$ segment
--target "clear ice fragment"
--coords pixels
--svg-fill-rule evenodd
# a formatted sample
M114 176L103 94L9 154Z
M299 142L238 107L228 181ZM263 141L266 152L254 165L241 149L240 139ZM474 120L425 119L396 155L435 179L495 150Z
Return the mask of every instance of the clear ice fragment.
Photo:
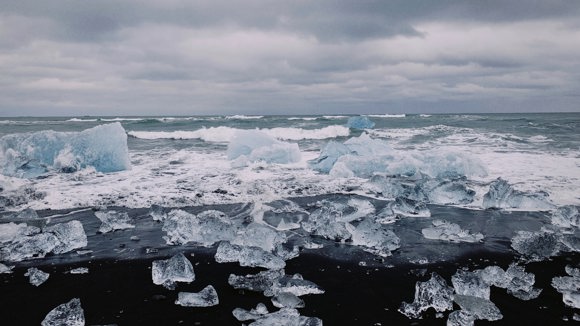
M276 295L282 293L290 293L296 296L301 296L311 294L323 294L325 291L321 287L314 283L310 281L302 279L302 275L297 274L290 276L286 275L274 281L271 291L265 291L264 295L269 296Z
M531 273L527 273L524 268L515 264L511 264L506 271L506 276L511 280L507 288L507 292L515 297L525 301L537 298L540 294L542 290L533 287L535 280L535 275Z
M467 230L461 229L461 227L457 224L442 220L432 220L433 227L427 228L422 229L422 233L424 237L428 239L449 241L454 242L468 242L473 243L482 241L484 237L483 234L479 233L472 234Z
M575 206L569 205L567 206L560 207L554 212L553 212L551 220L553 224L561 227L568 228L574 227L576 228L580 228L580 214Z
M268 270L257 273L259 274L251 274L243 276L239 275L230 274L228 280L228 284L237 289L242 289L259 292L270 291L275 281L280 278L284 276L284 270Z
M463 310L474 316L478 320L482 320L495 321L504 318L500 311L494 303L487 299L482 298L473 296L463 295L457 294L454 296L454 300L461 308Z
M159 205L154 204L150 207L149 214L153 219L154 221L158 221L160 222L164 221L167 217L167 213L165 208Z
M237 245L233 245L226 241L222 241L218 247L215 255L215 259L218 263L235 262L239 262L240 266L257 267L262 267L268 269L280 269L284 268L286 264L284 260L258 247L242 247Z
M400 240L394 232L383 225L375 222L372 218L367 218L361 222L355 227L349 224L348 228L352 236L352 244L358 246L362 246L366 250L372 253L383 257L390 256L392 252L400 247Z
M560 236L555 233L541 232L543 231L538 232L518 231L516 235L512 240L511 247L529 259L535 261L542 260L555 255L558 253L560 246Z
M574 268L570 266L566 266L565 270L569 276L557 277L553 277L551 284L558 292L562 294L563 298L563 302L568 306L573 308L580 309L580 268Z
M175 289L175 282L182 282L189 283L195 280L195 276L192 264L183 254L180 253L166 260L157 260L152 262L152 274L153 284L162 285L168 289Z
M202 212L197 215L191 214L182 210L173 210L168 213L166 220L164 220L162 229L167 234L164 238L167 244L174 245L179 245L194 242L206 247L210 247L219 241L232 240L235 236L236 229L228 219L226 215L222 212L214 210L210 210Z
M500 178L498 178L490 184L490 188L483 198L483 208L521 209L535 210L536 209L543 210L552 209L554 206L550 202L547 194L542 192L534 193L527 193L516 190L506 181Z
M360 129L358 130L366 129L370 129L374 128L375 124L375 123L365 116L353 116L348 119L347 123L347 127L353 129Z
M403 302L398 311L410 318L421 318L421 313L431 307L440 312L453 309L453 288L449 287L446 281L436 273L432 273L431 278L425 282L417 282L415 288L415 297L413 303L409 303Z
M471 314L470 313L463 310L457 310L459 311L454 311L449 314L446 326L472 326L474 325L475 317Z
M102 223L98 231L98 232L102 233L106 233L111 232L117 230L121 230L135 227L132 218L130 218L126 212L122 212L110 211L105 212L97 211L95 215Z
M278 308L301 308L305 307L305 304L303 300L297 296L291 293L286 292L282 292L271 298L271 300L274 306Z
M86 234L81 222L77 220L73 220L68 222L56 224L45 228L42 232L54 234L60 243L52 250L56 254L66 253L80 248L86 247L88 243Z
M34 267L30 267L24 275L29 277L29 282L33 285L38 287L40 285L45 282L49 278L50 274L42 271Z
M55 308L48 313L40 325L44 326L84 326L85 324L84 312L81 306L80 299L75 298L70 301L66 303L60 305Z
M480 273L476 272L471 272L463 270L458 270L455 275L452 276L452 283L456 294L463 295L467 295L481 298L489 300L490 296L490 286L480 277Z
M175 302L175 304L186 307L208 307L218 305L219 301L217 293L215 289L212 285L208 285L203 289L199 292L195 293L185 292L178 292L178 298Z
M240 308L236 308L231 312L238 321L242 321L255 320L260 318L264 315L268 314L268 311L266 306L262 303L258 303L256 307L256 308L250 310L250 311Z

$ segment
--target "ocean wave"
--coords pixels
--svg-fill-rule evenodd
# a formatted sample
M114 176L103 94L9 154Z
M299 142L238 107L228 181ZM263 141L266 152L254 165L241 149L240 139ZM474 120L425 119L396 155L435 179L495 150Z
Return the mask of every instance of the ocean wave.
M406 116L406 114L381 114L383 115L369 114L371 115L366 115L367 117L384 118L405 118Z
M323 115L325 116L321 116L325 119L345 119L349 117L350 116L342 115Z
M207 142L218 142L227 143L232 140L236 132L242 129L221 126L217 127L204 128L193 131L152 132L146 131L129 131L128 135L141 139L174 139L178 140L193 139L200 139ZM278 128L262 129L255 129L275 138L283 140L324 139L349 136L349 129L344 126L335 125L317 129L287 128L282 127Z
M68 122L95 122L99 120L100 119L84 119L76 118L72 118L65 121Z
M265 116L259 116L237 115L234 115L230 116L226 116L225 119L238 120L248 120L257 119L261 119Z
M286 119L289 120L299 120L310 121L314 121L318 119L317 117L290 117Z

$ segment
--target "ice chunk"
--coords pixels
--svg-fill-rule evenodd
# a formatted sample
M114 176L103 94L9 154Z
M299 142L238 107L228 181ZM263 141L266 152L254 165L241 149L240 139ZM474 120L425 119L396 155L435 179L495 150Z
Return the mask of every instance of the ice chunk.
M164 221L167 217L167 213L165 208L159 205L154 204L150 207L149 214L153 219L154 221L158 221L160 222Z
M511 280L510 278L502 268L498 266L488 266L478 272L481 278L486 284L495 286L501 288L507 288Z
M265 326L280 325L313 326L322 326L322 321L315 317L309 317L301 316L296 309L287 308L283 308L278 311L263 315L254 322L248 325L251 326Z
M415 288L415 295L414 302L409 304L404 301L398 311L410 318L421 318L421 313L431 307L440 312L453 309L453 288L449 287L446 281L442 277L435 273L432 273L430 280L423 282L417 282Z
M367 218L361 222L355 227L350 226L349 228L352 235L352 244L355 245L364 247L368 251L383 257L390 256L392 252L400 247L400 240L393 231L388 229L383 225L377 223L371 219Z
M57 246L61 245L61 243L56 236L50 233L42 233L31 236L21 237L10 243L0 248L0 261L20 261L29 258L40 258L44 257L49 253L53 251Z
M44 173L49 169L64 172L73 172L92 165L98 172L110 172L130 169L130 163L127 144L127 136L121 124L117 122L98 126L81 132L66 132L42 131L30 134L12 134L0 138L0 164L3 168L1 173L8 176L34 177Z
M36 211L30 208L28 208L21 211L16 214L15 218L22 219L38 219L39 217L39 216Z
M531 273L526 273L524 268L515 264L511 264L508 268L506 272L506 277L510 279L507 289L508 293L522 300L529 300L537 298L540 294L542 290L533 287L535 280L535 275Z
M498 178L490 184L490 190L484 195L482 204L483 208L524 209L535 209L544 210L551 209L555 206L549 202L548 195L542 192L534 193L527 193L516 190L506 181L500 178Z
M274 306L278 308L301 308L305 307L305 304L303 300L297 296L291 293L283 292L282 292L273 297L271 300Z
M56 237L59 242L52 251L53 253L58 254L64 253L87 246L88 242L87 237L81 222L77 220L72 220L72 221L57 224L47 227L42 231L45 233L50 233L56 236Z
M318 158L309 162L312 169L325 173L329 173L332 169L339 157L351 153L351 151L346 145L333 141L329 141L326 145L322 150Z
M299 162L301 158L301 154L298 145L294 143L288 143L279 141L264 133L256 130L238 130L228 145L227 154L228 160L237 160L237 165L245 165L243 161L255 162L256 161L263 161L269 163L279 163L281 164Z
M325 292L321 287L314 283L308 280L304 280L300 274L291 275L286 275L274 281L271 291L265 291L263 295L270 296L277 295L281 293L290 293L296 296L301 296L309 294L321 294Z
M552 285L558 292L562 294L564 304L573 308L580 309L580 269L571 267L567 265L565 269L569 276L559 277L554 277L552 280Z
M237 245L233 245L226 241L222 241L218 247L215 256L215 258L218 263L234 262L239 262L240 266L257 267L261 267L269 269L281 269L285 267L285 262L280 258L258 247L242 247Z
M474 325L475 317L468 312L461 310L457 310L459 311L454 311L449 314L446 326L472 326Z
M0 264L0 274L4 274L5 273L7 274L12 273L12 268L13 270L14 266L8 266L1 263Z
M555 233L541 232L543 231L538 232L518 231L516 235L512 240L511 247L531 260L538 261L555 255L558 253L560 245L560 236Z
M375 123L365 116L353 116L348 119L347 123L347 127L353 129L360 129L358 130L366 129L370 129L374 128L375 124Z
M98 232L102 233L106 233L111 232L117 230L121 230L135 227L132 218L130 218L126 212L122 212L110 211L105 212L98 211L94 214L102 223L98 231Z
M7 223L0 224L0 243L11 242L18 239L22 237L28 236L40 233L41 230L38 228L33 226L29 226L25 223L20 223L18 224L11 222Z
M473 243L482 241L484 237L481 233L477 233L473 234L467 230L461 229L459 225L442 220L432 220L433 227L427 228L422 229L422 233L424 237L428 239L441 240L455 242L469 242Z
M180 253L166 260L157 260L152 262L152 278L154 284L161 285L169 289L175 289L175 282L184 282L189 283L195 280L195 276L192 264L184 255Z
M445 205L454 205L467 204L472 203L476 192L466 186L466 178L458 178L460 179L446 180L429 180L419 183L421 190L427 198L430 203Z
M45 282L49 278L50 274L42 271L34 267L28 269L24 276L28 276L29 277L29 281L32 285L37 286L38 286Z
M348 206L343 203L322 200L316 204L320 207L311 213L307 220L302 221L301 225L304 230L313 234L337 241L345 241L351 238L351 234L348 230L347 223L343 222L346 220L350 220L353 215L349 214L355 212L355 218L358 216L356 208Z
M236 245L248 247L257 247L269 252L271 252L280 244L287 242L284 233L280 233L270 227L257 223L253 222L238 233L231 243Z
M219 301L217 293L215 289L212 285L208 285L198 293L182 292L178 292L178 298L174 303L185 307L208 307L218 305Z
M73 269L72 269L67 273L74 274L87 274L89 273L89 269L86 267L81 267Z
M266 306L262 303L258 303L258 304L255 309L251 309L250 311L240 308L236 308L231 312L238 321L242 321L255 320L260 318L264 315L268 314L268 311Z
M81 306L80 299L75 298L70 301L64 304L58 306L49 312L44 319L41 324L43 326L84 326L85 324L84 312Z
M392 211L392 212L401 216L429 217L431 216L430 212L425 203L410 199L402 197L397 197L394 202L389 203L388 206Z
M494 303L489 300L484 298L466 295L456 294L454 297L454 301L460 306L462 310L467 312L475 317L476 319L481 320L495 321L504 318L500 311Z
M559 207L552 215L552 224L562 227L568 228L573 227L580 228L580 214L575 206L570 205L568 206Z
M231 222L223 212L212 210L204 211L196 216L182 210L171 210L168 214L161 229L168 234L164 238L168 244L184 244L190 242L196 242L203 246L209 247L218 242L224 240L231 240L234 238L236 229Z
M268 271L263 271L257 274L252 274L241 276L230 274L228 280L228 284L229 284L236 289L242 289L259 292L270 291L275 281L280 278L284 276L284 270L266 270Z
M463 270L458 270L455 275L452 276L452 283L456 294L463 295L467 295L481 298L489 300L490 296L490 288L489 284L485 283L478 272L471 272Z
M265 223L274 228L281 231L300 228L300 222L306 218L309 214L307 211L303 210L300 206L293 202L288 200L279 200L266 204L266 206L271 208L264 212L262 219Z

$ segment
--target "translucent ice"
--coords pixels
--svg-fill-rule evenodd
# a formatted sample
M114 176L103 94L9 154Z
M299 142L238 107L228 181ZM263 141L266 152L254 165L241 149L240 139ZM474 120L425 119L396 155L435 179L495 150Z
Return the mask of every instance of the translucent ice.
M409 304L404 301L398 311L410 318L421 318L421 313L431 307L440 312L453 309L453 288L449 287L446 281L442 277L435 273L432 273L430 280L423 282L417 282L415 288L415 295L414 302Z
M17 213L15 217L19 219L35 219L39 218L39 217L36 211L30 208L27 208Z
M24 276L28 276L29 277L29 281L32 285L37 286L38 286L45 282L49 278L50 274L42 271L34 267L28 269Z
M149 214L153 219L155 221L163 222L162 221L167 217L167 213L164 207L155 204L150 207Z
M372 129L375 125L375 123L365 116L353 116L348 119L347 123L347 127L353 129L360 129L358 130L367 129Z
M535 280L535 275L531 273L526 273L524 268L515 264L511 264L508 268L506 272L506 276L510 281L507 287L507 292L512 295L522 300L529 300L537 298L540 294L542 290L533 287Z
M189 283L195 280L195 276L192 264L184 255L180 253L166 260L157 260L152 262L152 278L154 284L161 285L169 289L174 289L176 282L184 282Z
M457 310L459 311L454 311L449 314L446 326L472 326L474 325L475 317L471 314L467 312L462 310Z
M570 266L566 266L565 270L569 276L557 277L552 278L552 285L558 292L562 294L563 298L563 302L568 306L573 308L580 309L580 268L574 268Z
M473 200L476 192L468 188L464 178L458 178L460 179L444 180L430 180L428 179L420 183L421 190L430 203L445 205L470 204Z
M252 222L239 232L238 233L231 243L237 245L248 247L259 247L265 251L272 252L276 247L278 245L287 241L284 233L280 233L269 227L258 223Z
M304 230L313 234L337 241L345 241L351 238L351 234L347 225L346 221L352 221L375 211L371 203L366 204L362 204L358 201L349 200L347 203L339 202L335 202L328 200L323 200L317 203L318 209L311 213L307 220L302 221L301 225ZM359 207L357 204L361 204Z
M43 173L50 169L63 172L73 172L91 165L99 172L110 172L130 169L130 163L127 144L127 135L120 123L113 123L99 126L79 132L66 132L42 131L30 134L12 134L0 138L0 164L3 168L1 174L25 177L34 177Z
M394 202L389 203L389 208L396 214L403 216L428 217L431 216L430 212L425 203L403 197L397 197Z
M277 201L271 202L266 205L269 209L264 212L262 219L268 225L280 231L300 228L300 222L310 214L301 208L300 206L293 202L288 200L279 200Z
M297 296L291 293L286 292L282 292L273 297L272 298L271 300L274 306L278 308L301 308L305 307L305 305L304 301Z
M424 237L428 239L441 240L455 242L469 242L473 243L482 241L484 237L481 233L477 233L473 234L467 230L461 229L459 225L442 220L432 220L433 227L427 228L422 229L422 233Z
M126 212L106 211L108 212L96 211L95 215L102 223L99 228L98 232L102 233L106 233L111 232L117 230L121 230L135 227L132 220Z
M5 273L7 274L12 273L12 268L13 270L14 266L8 266L4 264L0 263L0 274L4 274Z
M80 300L77 298L75 298L70 301L64 304L59 305L48 313L40 325L44 326L84 326L85 324L84 312L81 306Z
M195 293L185 292L178 292L178 298L174 303L185 307L206 307L218 305L219 301L217 293L214 287L209 285L203 289L199 292Z
M197 215L191 214L182 210L173 210L168 213L166 220L164 220L162 229L167 234L164 238L168 244L183 244L191 242L195 242L203 246L209 247L218 242L224 240L231 240L234 238L236 229L231 222L223 212L212 210L205 211Z
M481 278L486 284L495 286L501 288L507 288L511 280L510 278L502 268L498 266L488 266L482 270L479 270L479 274Z
M570 205L568 206L559 207L552 215L552 224L562 227L568 228L573 227L580 228L580 214L575 206Z
M473 296L456 294L454 297L454 301L460 306L462 310L467 312L475 317L476 319L481 320L495 321L504 318L500 311L494 303L487 299L482 298Z
M245 165L243 161L255 162L256 161L263 161L269 163L281 163L281 164L298 162L301 158L301 154L298 145L294 143L288 143L279 141L264 133L256 130L238 130L228 145L227 156L229 160L236 160L241 165Z
M299 326L322 326L322 321L315 317L309 317L301 316L296 309L287 308L283 308L278 311L262 315L255 321L248 326L269 326L276 325Z
M237 245L233 245L226 241L222 241L218 247L215 255L215 259L218 263L235 262L239 262L240 266L257 267L261 267L269 269L281 269L285 267L286 263L280 258L258 247L242 247Z
M60 243L60 242L55 235L48 233L41 233L31 236L27 236L19 238L0 248L0 261L20 261L29 258L42 258L55 249Z
M257 303L259 304L255 308L250 310L250 311L240 308L236 308L231 312L238 321L242 321L255 320L260 318L264 315L268 314L268 311L266 306L262 303Z
M309 162L312 169L325 173L329 173L338 159L340 157L347 154L351 153L351 151L346 145L333 141L329 141L326 145L322 150L318 158Z
M555 233L550 233L542 231L538 232L518 231L516 235L512 240L511 247L529 259L535 261L544 259L555 255L558 253L560 246L560 236Z
M33 226L29 226L25 223L21 223L17 224L12 222L8 223L0 224L0 243L11 242L17 239L25 236L29 236L35 234L40 233L41 230L38 228Z
M81 222L77 220L73 220L68 222L57 224L47 227L42 231L45 233L50 233L56 236L56 237L59 242L52 251L53 253L58 254L69 252L73 250L85 247L88 244L87 237Z
M456 294L463 295L467 295L481 298L489 300L490 296L490 286L480 277L480 273L476 272L471 272L463 270L458 270L455 275L453 275L451 280Z
M271 294L268 290L264 294L267 296L277 295L281 293L290 293L296 296L301 296L309 294L321 294L325 292L321 287L314 283L308 280L304 280L300 274L295 274L291 276L286 275L274 281L273 285L271 289Z
M498 178L490 184L490 190L484 195L482 204L484 208L523 209L538 209L542 210L551 209L554 207L549 201L547 194L542 192L534 193L527 193L516 190L506 181L500 178Z
M372 253L385 257L390 256L392 252L400 247L400 240L394 232L383 225L374 221L373 219L367 218L361 222L355 227L349 224L349 230L352 235L352 244L354 245L361 246Z
M242 289L259 292L270 291L275 281L284 276L284 270L266 270L268 271L263 271L257 274L252 274L241 276L230 274L228 280L228 284L229 284L236 289Z

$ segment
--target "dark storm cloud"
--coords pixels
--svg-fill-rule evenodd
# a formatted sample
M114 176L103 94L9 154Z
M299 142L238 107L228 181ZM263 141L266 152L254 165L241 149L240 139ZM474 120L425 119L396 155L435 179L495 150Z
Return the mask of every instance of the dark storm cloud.
M538 110L550 99L564 110L580 110L576 89L580 89L580 44L574 41L580 39L580 1L369 1L319 0L275 1L257 0L237 1L133 0L75 1L71 0L21 1L0 0L0 115L29 114L74 114L78 112L100 114L151 114L240 113L284 113L349 112L499 110Z

